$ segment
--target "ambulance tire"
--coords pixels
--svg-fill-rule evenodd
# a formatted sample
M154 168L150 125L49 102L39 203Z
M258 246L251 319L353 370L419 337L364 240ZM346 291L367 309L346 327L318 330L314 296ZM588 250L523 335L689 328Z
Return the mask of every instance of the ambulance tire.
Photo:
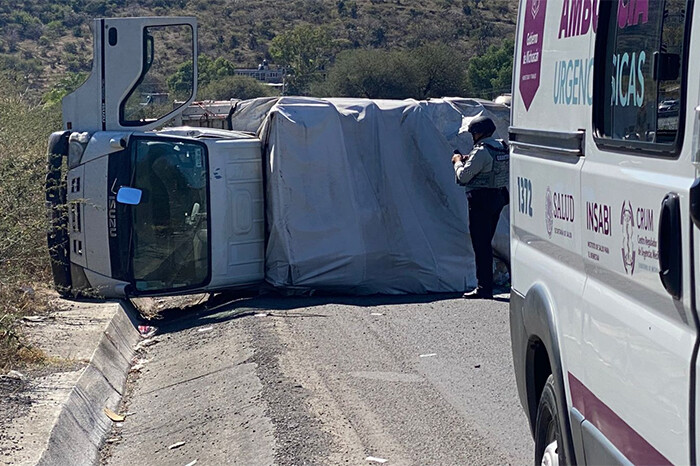
M564 441L559 421L559 404L555 394L554 379L553 375L549 375L541 395L538 407L537 413L535 435L535 466L542 465L543 457L548 446L556 440L558 448L557 447L558 465L566 465L568 463L564 455Z

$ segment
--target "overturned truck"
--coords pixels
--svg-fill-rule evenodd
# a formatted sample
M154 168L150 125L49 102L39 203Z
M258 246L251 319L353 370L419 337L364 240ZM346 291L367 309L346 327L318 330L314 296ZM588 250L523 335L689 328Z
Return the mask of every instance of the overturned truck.
M227 130L188 126L162 127L193 103L196 92L196 27L194 18L124 18L96 20L93 71L87 82L63 101L64 130L50 137L47 200L52 218L49 242L55 284L66 295L92 290L106 297L172 295L258 285L265 282L279 288L314 289L354 294L456 292L475 285L474 260L469 238L464 190L455 184L450 158L454 149L471 150L472 141L464 129L472 118L486 113L497 122L499 137L507 137L509 109L486 101L452 98L423 101L403 101L285 97L236 102L227 118ZM163 64L162 41L175 33L190 45L189 98L177 105L153 105L144 95L159 79L154 63ZM508 214L504 211L494 244L498 256L508 259Z

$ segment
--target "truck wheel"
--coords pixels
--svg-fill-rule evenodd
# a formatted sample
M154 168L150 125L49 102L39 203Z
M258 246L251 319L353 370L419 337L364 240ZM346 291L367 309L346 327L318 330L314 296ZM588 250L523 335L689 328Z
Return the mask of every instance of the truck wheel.
M568 464L566 460L562 446L564 445L561 428L559 422L559 405L555 394L554 383L554 378L551 374L547 380L541 395L537 413L535 436L535 466L555 466Z

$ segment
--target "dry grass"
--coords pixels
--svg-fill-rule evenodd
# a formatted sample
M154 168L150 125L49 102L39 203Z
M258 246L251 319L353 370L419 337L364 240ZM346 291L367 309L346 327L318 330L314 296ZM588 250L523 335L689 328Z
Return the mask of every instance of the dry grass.
M49 134L60 128L60 111L56 108L45 108L21 93L22 86L0 74L0 372L43 361L43 357L38 350L28 345L21 332L21 320L24 316L45 313L48 306L48 300L33 290L50 283L49 259L46 244L46 215L44 209L44 180L46 169L46 145Z

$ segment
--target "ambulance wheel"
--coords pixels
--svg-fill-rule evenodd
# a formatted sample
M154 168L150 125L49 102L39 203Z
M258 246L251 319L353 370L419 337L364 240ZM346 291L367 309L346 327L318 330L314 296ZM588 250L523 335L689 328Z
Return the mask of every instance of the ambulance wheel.
M554 378L551 374L547 380L541 396L537 412L535 436L535 466L558 466L567 464L562 447L564 443L559 422L559 405L555 394L554 383Z

